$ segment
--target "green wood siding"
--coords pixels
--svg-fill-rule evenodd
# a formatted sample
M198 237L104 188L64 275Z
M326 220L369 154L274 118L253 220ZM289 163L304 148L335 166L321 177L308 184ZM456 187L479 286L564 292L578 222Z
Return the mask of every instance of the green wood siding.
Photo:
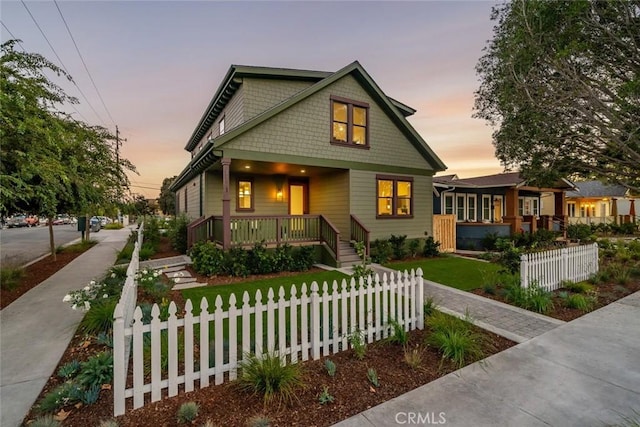
M388 238L391 234L398 235L405 235L409 238L425 238L425 231L432 235L432 205L433 201L432 190L432 178L425 176L413 176L413 203L414 215L412 219L376 219L376 173L368 171L351 171L350 176L351 212L359 218L371 231L371 239Z
M276 201L276 184L272 176L258 175L246 175L232 175L230 188L231 196L231 216L251 216L274 215L288 215L288 209L286 188L283 188L284 194L283 201ZM237 189L237 180L244 178L253 178L254 204L254 212L236 211Z
M204 203L204 214L207 218L212 215L222 215L222 176L213 172L207 172L205 176Z
M219 136L219 125L222 118L224 117L225 121L225 132L226 132L240 125L247 120L244 110L245 98L243 86L241 84L232 97L228 102L221 114L217 117L213 125L207 131L194 150L193 153L197 154L200 149L206 144L209 133L212 133L212 137L215 138Z
M323 215L329 219L332 223L341 232L341 240L349 240L350 213L349 210L349 172L345 171L340 173L334 173L311 177L309 186L310 214Z
M245 121L254 117L272 107L286 100L295 94L309 87L313 83L302 81L291 81L267 79L245 78L242 86L245 94L244 101L244 107Z
M184 186L180 188L178 192L180 201L179 212L184 214L192 220L198 218L200 215L200 200L199 195L200 185L200 181L199 177L196 177L191 180ZM186 205L187 209L185 211L185 190L186 192Z
M226 144L224 148L324 159L349 161L414 168L430 171L431 167L383 111L353 77L346 76L335 83L259 125ZM370 103L370 149L363 149L330 145L330 99L332 95Z

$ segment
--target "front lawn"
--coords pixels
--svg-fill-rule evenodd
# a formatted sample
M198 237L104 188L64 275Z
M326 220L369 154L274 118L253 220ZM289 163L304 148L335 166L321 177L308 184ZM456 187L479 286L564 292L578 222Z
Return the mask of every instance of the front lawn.
M482 287L483 285L483 279L495 276L501 268L499 265L466 258L447 256L410 261L389 263L384 265L385 267L401 271L421 268L425 279L466 291Z

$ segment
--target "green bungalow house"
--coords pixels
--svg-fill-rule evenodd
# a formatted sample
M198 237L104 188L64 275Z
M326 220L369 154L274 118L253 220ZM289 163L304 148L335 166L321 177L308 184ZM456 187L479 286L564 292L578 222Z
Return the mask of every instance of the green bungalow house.
M405 118L416 112L412 108L387 96L357 61L336 72L328 72L232 65L185 146L192 159L170 187L176 194L177 213L186 215L193 220L189 226L189 243L207 239L226 249L235 246L250 246L263 241L270 246L286 243L294 245L317 244L319 257L325 262L337 265L353 260L354 253L349 242L385 238L392 234L418 238L432 233L432 175L447 168Z

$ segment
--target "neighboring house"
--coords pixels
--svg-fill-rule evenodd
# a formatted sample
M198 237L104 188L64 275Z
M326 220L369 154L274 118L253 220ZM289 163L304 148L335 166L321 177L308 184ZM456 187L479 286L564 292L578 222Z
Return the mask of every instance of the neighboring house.
M514 172L460 179L455 175L437 176L433 178L434 188L434 215L454 215L456 220L456 245L457 249L472 248L479 248L481 240L488 234L494 234L498 236L507 236L520 232L533 232L541 228L551 230L562 231L565 223L564 200L565 190L573 188L571 183L565 180L560 181L550 188L541 188L528 185L518 172ZM542 215L542 202L540 197L544 194L553 194L550 203L553 215Z
M184 148L191 153L191 160L171 186L176 195L177 212L186 214L195 221L189 226L190 242L205 239L216 241L222 249L238 245L247 246L262 241L269 245L285 243L318 245L324 254L322 259L337 264L344 260L339 253L349 250L349 240L365 241L397 235L406 235L410 238L424 237L432 231L432 175L447 168L405 118L416 111L387 96L357 61L336 72L327 72L232 65Z
M622 185L610 184L604 184L599 181L575 182L576 190L567 192L566 199L567 213L571 224L581 223L585 224L637 222L638 218L636 211L639 207L640 197L631 195L630 191Z

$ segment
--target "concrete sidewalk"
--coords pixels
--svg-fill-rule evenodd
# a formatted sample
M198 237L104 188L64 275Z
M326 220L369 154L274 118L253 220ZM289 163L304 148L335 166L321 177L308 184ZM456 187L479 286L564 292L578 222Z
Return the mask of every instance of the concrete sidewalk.
M335 425L341 427L353 427L444 424L448 426L582 426L635 425L640 421L640 291L636 293L477 363L471 365L357 415Z
M22 296L0 312L0 425L4 427L18 427L40 393L55 368L73 336L85 312L72 310L68 304L61 301L69 291L80 289L85 286L93 279L101 277L116 261L117 254L124 246L131 232L132 227L126 227L120 230L103 230L98 233L92 233L91 238L99 243L67 265L61 270Z

